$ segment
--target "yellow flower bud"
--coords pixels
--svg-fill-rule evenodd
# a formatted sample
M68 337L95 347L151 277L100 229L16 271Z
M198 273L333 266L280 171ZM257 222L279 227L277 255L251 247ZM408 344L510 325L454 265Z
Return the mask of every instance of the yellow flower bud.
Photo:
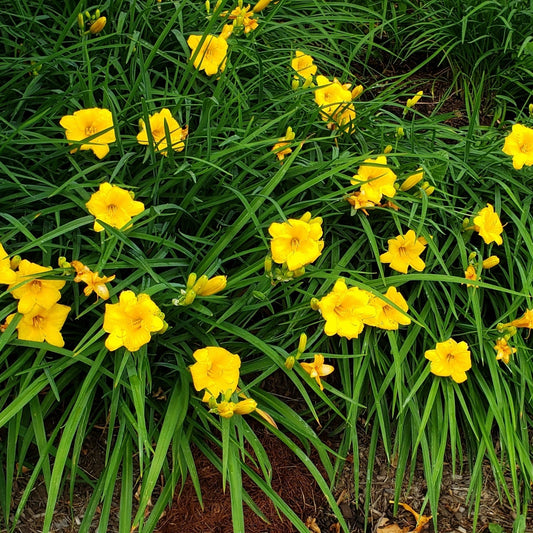
M389 154L392 150L392 145L387 145L384 149L383 153L385 154Z
M533 103L531 104L529 104L529 116L532 117L533 117Z
M299 277L305 274L305 267L301 267L301 268L295 270L291 272L294 276L295 277Z
M293 90L298 90L300 87L300 82L298 77L296 76L295 75L291 83L291 86Z
M470 253L468 257L468 261L471 262L475 260L477 255L477 252L474 251Z
M261 11L268 6L271 0L259 0L256 4L253 9L253 12L256 13Z
M404 181L400 187L401 192L402 191L407 191L414 187L416 185L422 180L424 176L424 172L422 171L414 174L410 176Z
M488 269L492 268L500 263L500 259L496 256L492 255L483 261L482 265L484 269Z
M66 257L62 256L61 255L58 259L58 266L61 268L71 268L72 265L66 259Z
M12 270L16 270L18 267L22 259L20 255L14 255L10 260L10 267Z
M363 90L364 90L362 85L357 85L351 92L352 101L353 100L357 98L362 94Z
M220 416L224 418L231 418L233 415L236 407L234 402L221 401L217 406L217 411Z
M202 276L195 285L193 289L198 296L209 296L215 294L219 292L225 288L227 283L227 277L223 275L219 275L207 280L207 276ZM205 282L203 281L205 277Z
M238 402L234 407L234 413L241 415L249 414L254 411L257 407L257 402L250 398L243 400Z
M313 79L312 75L309 75L305 80L302 86L302 88L306 89L312 86L313 84Z
M298 348L298 353L301 354L305 351L306 346L307 342L307 335L304 333L303 332L300 336Z
M398 139L403 137L405 135L403 127L398 127L396 131L396 136Z
M89 31L92 34L97 34L101 32L104 28L107 20L106 17L100 17L90 26Z
M411 108L416 104L417 104L420 99L423 95L423 91L418 91L414 97L410 99L407 100L406 106L407 108Z
M312 298L310 303L310 307L314 310L316 311L319 310L319 300L316 298Z
M294 356L288 356L286 360L284 364L284 365L287 370L291 370L293 367L296 361Z
M193 272L189 274L186 285L187 290L192 289L196 282L197 277L196 273Z
M272 257L269 255L265 256L264 265L265 272L266 274L270 274L272 270L272 263L273 265Z
M80 30L83 30L85 25L84 18L82 13L79 13L77 17L78 25Z
M187 290L187 291L183 300L179 300L181 301L181 305L189 305L193 303L193 302L196 297L196 293L192 290Z
M210 12L210 2L211 1L207 0L205 2L205 8L208 15Z

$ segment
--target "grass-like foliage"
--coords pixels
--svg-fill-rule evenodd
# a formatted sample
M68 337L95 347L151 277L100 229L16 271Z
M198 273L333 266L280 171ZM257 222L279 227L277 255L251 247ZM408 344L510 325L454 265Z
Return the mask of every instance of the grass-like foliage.
M115 487L120 490L119 532L152 531L165 507L189 475L199 493L224 487L200 487L194 454L205 453L221 471L231 493L235 533L245 531L242 504L255 506L241 484L242 474L250 475L301 533L308 528L270 487L271 464L252 427L262 423L293 451L296 464L311 471L344 531L348 530L331 490L350 450L358 467L358 431L370 432L369 478L379 441L397 468L396 499L421 456L427 481L427 503L435 517L445 458L454 470L468 456L472 478L470 496L475 512L483 484L482 465L488 459L501 492L520 516L525 513L533 479L531 443L533 372L529 333L533 319L518 320L532 305L533 270L531 142L517 139L519 163L501 150L512 123L531 125L524 100L514 90L531 91L529 16L520 10L523 2L376 2L281 0L252 15L229 17L236 4L223 0L209 11L198 1L113 1L101 5L23 0L2 8L0 188L1 242L8 256L0 257L1 305L0 364L0 513L5 527L13 529L35 484L43 480L49 494L43 532L50 531L56 501L80 482L93 483L93 494L79 532L88 532L98 507L99 531L106 531ZM469 81L463 93L470 124L460 129L447 125L448 115L421 115L408 74L389 78L379 72L379 61L401 64L403 56L445 59ZM85 438L95 425L105 425L107 436L105 468L95 483L77 466ZM274 246L275 231L310 224L307 211L321 224L303 267L279 256L297 249L301 234ZM200 386L192 366L204 347L219 347L240 357L240 370L213 363ZM399 269L386 255L391 239L415 233L423 265L399 251ZM84 125L86 135L67 138L76 110L103 109L109 126ZM388 295L382 303L402 326L386 330L369 310L392 286L404 296L404 304ZM302 399L300 410L263 385L284 373ZM101 211L86 205L105 182L129 191ZM460 355L447 351L438 369L438 345L452 338L468 350L471 362L450 375L441 369L458 366ZM478 112L505 101L508 121L482 127ZM298 50L313 57L318 71L298 76L290 65ZM32 473L21 500L12 506L13 481L25 465ZM327 295L343 285L356 303L328 307ZM71 307L64 325L42 326L56 305ZM503 224L503 232L482 217L489 203ZM318 429L338 435L339 449L329 449ZM105 131L108 149L84 150ZM387 168L397 176L380 192L377 184ZM169 113L156 130L150 119L165 108ZM424 174L412 188L400 186L417 171ZM500 264L486 269L481 261L497 255ZM35 295L37 287L50 287L46 302ZM203 390L221 382L228 379L213 397ZM130 213L118 226L112 222L117 211ZM52 269L28 273L28 262ZM233 34L220 37L224 24L233 24ZM89 285L108 301L83 292ZM108 22L96 22L97 7ZM212 61L215 71L198 70ZM142 311L131 311L136 296ZM60 289L60 304L51 294ZM320 75L329 78L321 90Z

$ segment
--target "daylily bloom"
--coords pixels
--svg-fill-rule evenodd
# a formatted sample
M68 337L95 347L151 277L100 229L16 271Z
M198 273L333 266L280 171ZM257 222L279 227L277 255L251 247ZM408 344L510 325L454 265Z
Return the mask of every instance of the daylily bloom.
M281 223L272 223L268 230L270 234L273 238L271 242L271 249L273 260L277 263L286 263L289 271L295 271L310 263L314 262L320 255L324 246L324 241L319 240L322 236L322 217L311 218L311 212L307 212L299 219L289 219L285 222Z
M165 328L164 315L147 294L142 293L137 296L130 290L120 292L118 304L106 304L103 325L104 331L110 334L105 341L105 347L112 352L122 346L132 352L137 351L151 340L151 334L159 332Z
M144 209L144 204L138 201L134 201L133 193L125 190L115 185L112 185L106 182L101 184L98 191L92 194L90 200L86 203L86 207L93 216L111 226L120 229L129 229L131 226L130 222L132 217L141 213ZM94 230L98 232L103 231L104 227L95 219L94 226Z
M395 173L387 166L387 160L386 156L379 156L375 159L366 159L351 180L352 185L360 185L360 191L364 193L370 202L379 203L384 195L390 198L394 197L396 193L396 189L394 185L397 177Z
M474 228L488 245L492 242L494 242L498 245L502 245L503 241L501 234L504 230L498 215L491 204L487 204L487 207L480 210L478 214L473 220Z
M314 92L314 98L317 105L321 107L321 115L324 120L336 120L336 114L348 105L352 100L351 92L335 78L332 82L325 76L319 75L316 79L317 87Z
M18 337L21 340L26 340L38 342L47 342L52 345L59 347L64 347L64 341L60 331L64 323L71 308L67 306L55 303L47 309L39 305L34 305L29 312L23 314L22 319L17 323ZM5 319L8 325L15 316L15 314L11 314Z
M320 378L326 376L330 374L334 371L334 367L332 365L324 364L324 356L321 354L315 354L313 363L300 362L302 368L309 374L311 378L315 379L321 390L325 389L324 388Z
M172 115L169 109L165 108L149 117L149 127L152 138L155 144L155 150L166 156L167 154L167 141L165 127L166 126L168 130L172 149L176 151L182 151L185 146L184 141L188 134L188 127L182 128ZM139 120L140 131L137 137L138 142L143 145L149 145L148 133L144 119Z
M533 309L527 309L522 317L519 318L512 321L507 325L510 325L519 328L524 328L533 329Z
M317 304L317 306L326 322L324 327L324 331L328 336L337 335L350 339L357 338L363 329L366 320L376 315L376 310L370 303L371 294L356 287L348 288L343 278L339 278L336 282L332 291L321 299Z
M376 309L376 316L363 319L365 324L387 330L397 330L400 325L410 325L411 319L403 313L388 303L382 298L374 296L368 303ZM410 309L404 298L396 288L390 286L384 296L395 304L401 309L406 312Z
M74 148L70 153L74 153L78 150L92 150L97 157L101 159L109 153L109 148L108 144L116 141L112 114L109 110L98 108L92 108L75 111L72 115L63 116L60 121L60 125L66 129L66 138L70 141L83 141L93 136L88 142Z
M76 271L77 275L74 279L75 282L79 282L83 281L87 285L84 289L85 296L89 296L94 291L97 296L105 300L109 298L109 290L106 284L115 279L116 276L114 275L108 277L104 276L100 277L97 272L93 272L84 264L78 261L72 261L71 264Z
M451 338L446 341L442 342L436 344L436 349L425 351L425 357L431 361L431 372L438 376L451 377L455 382L460 383L464 382L467 378L466 373L471 367L471 355L467 343L463 341L458 343Z
M425 268L425 262L418 256L425 251L426 242L423 237L416 237L414 230L410 230L404 235L400 235L393 239L388 240L389 250L385 253L380 255L380 261L383 263L390 263L390 267L395 270L406 274L409 266L420 272Z
M277 143L273 146L272 150L281 162L288 154L292 153L292 149L288 146L290 141L294 140L295 134L290 126L286 129L286 133L284 137L279 138Z
M194 56L193 66L200 70L204 70L207 75L213 75L224 71L226 65L228 45L226 40L223 36L207 35L200 46L202 35L190 35L187 42L192 51L191 56L191 60Z
M24 259L20 262L15 281L9 287L14 298L19 300L18 307L18 312L24 314L30 313L35 305L49 310L61 297L60 290L65 286L65 281L40 278L36 275L51 271L52 267L44 267ZM21 282L23 285L17 287Z
M241 7L237 6L236 8L232 10L228 17L229 20L234 20L233 25L235 29L240 28L244 28L244 33L246 34L254 30L258 27L258 21L254 18L255 14L249 5L245 7ZM224 16L228 13L225 12L220 15Z
M317 66L314 64L314 60L312 56L306 54L300 50L296 50L295 55L291 62L292 69L296 71L298 75L306 79L315 74L317 70Z
M17 276L15 271L11 267L11 262L7 253L1 243L0 246L0 283L5 284L13 284L16 280Z
M237 389L241 361L239 356L230 352L224 348L210 346L194 351L193 356L197 362L190 366L194 386L197 391L205 389L203 401L207 401L212 397L217 398L221 393L225 394L229 391L233 392Z
M512 354L516 353L516 348L509 346L505 338L498 338L495 345L492 347L497 351L496 358L498 360L502 360L505 364L509 364L510 358Z
M515 124L512 128L512 132L506 137L502 151L506 154L513 157L513 167L519 171L524 165L529 166L533 165L533 129L527 127L520 124Z

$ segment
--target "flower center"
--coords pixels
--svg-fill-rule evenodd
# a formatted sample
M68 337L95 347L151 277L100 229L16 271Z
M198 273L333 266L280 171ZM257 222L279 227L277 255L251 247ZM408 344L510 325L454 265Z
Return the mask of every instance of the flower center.
M209 369L207 371L207 376L212 379L220 377L222 374L222 370L220 367L216 367L213 365L211 365Z
M406 248L407 247L401 246L398 249L398 253L400 257L406 257L408 254L408 252Z
M89 124L91 125L86 126L85 131L86 138L87 137L89 137L93 135L98 131L96 127L95 127L93 123Z
M32 322L33 327L36 328L40 329L42 327L44 320L45 319L41 316L39 315L33 317Z
M291 250L294 251L298 249L300 242L298 238L294 237L291 240Z
M40 292L42 288L42 284L40 280L34 280L30 282L30 290L34 293L38 293Z
M448 353L446 356L446 360L449 364L450 363L454 360L454 355L452 353Z
M132 319L131 324L132 328L135 329L140 329L142 325L142 318L135 318L137 319Z
M111 216L115 214L118 208L115 204L109 204L107 207L107 211L110 216L111 214Z
M347 315L347 310L341 305L336 305L334 309L334 313L338 316L342 318Z
M532 151L532 147L529 143L525 143L520 146L520 151L523 153L528 153Z

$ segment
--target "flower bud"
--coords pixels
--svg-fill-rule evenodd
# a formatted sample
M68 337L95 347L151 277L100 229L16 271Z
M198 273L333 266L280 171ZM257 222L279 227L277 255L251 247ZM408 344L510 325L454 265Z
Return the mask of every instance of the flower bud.
M257 407L257 402L250 398L243 400L238 402L234 407L234 413L241 415L249 414L254 411Z
M488 269L492 268L496 266L500 263L500 259L496 256L492 255L483 261L482 265L484 269Z
M359 97L362 93L364 89L362 85L358 85L351 91L351 95L352 99L353 100Z
M284 365L287 370L291 370L292 369L294 365L296 360L294 356L288 356L286 360L284 364Z
M84 18L82 13L79 13L77 17L78 25L80 30L83 30L85 26Z
M299 277L305 274L305 267L302 267L293 271L292 270L292 274L295 276L293 277Z
M470 253L468 257L468 261L471 262L475 260L477 255L477 252L474 251Z
M312 74L305 79L305 80L302 86L302 88L306 89L312 86L313 84L313 79Z
M208 15L210 12L210 2L211 1L207 0L205 2L205 8Z
M180 300L180 305L188 305L192 304L196 297L196 293L192 290L187 290L184 298Z
M92 34L97 34L101 32L104 28L107 20L106 17L100 17L90 26L89 31Z
M233 402L221 401L217 406L217 411L220 416L224 418L230 418L233 416L235 409L235 403Z
M416 104L417 104L420 99L423 95L423 91L418 91L414 97L410 99L407 100L406 106L407 108L411 108Z
M14 255L10 260L10 267L12 270L16 270L18 267L22 259L20 255Z
M403 137L405 135L403 127L398 127L396 131L396 137L399 139Z
M298 77L296 76L295 76L292 81L291 84L292 89L294 90L298 90L300 87L300 82Z
M392 150L392 145L387 145L384 149L383 153L385 154L389 154Z
M402 191L407 191L414 187L416 185L422 180L424 176L424 172L420 171L410 176L404 181L400 187L401 192Z
M310 307L314 310L316 311L320 309L319 300L316 298L312 298L310 302Z
M197 277L196 273L192 272L193 273L190 273L187 280L186 287L187 290L192 289L196 282Z
M529 116L533 118L533 103L531 104L529 104Z
M209 296L215 294L219 292L225 288L227 283L227 277L223 275L219 275L214 277L210 279L207 279L207 276L202 276L198 281L193 289L198 296ZM205 282L202 282L205 277ZM201 285L198 287L196 286Z
M298 350L297 350L299 354L302 354L305 350L307 342L307 335L304 333L303 332L300 336L298 348Z
M253 12L256 13L261 11L268 6L271 0L259 0L256 4L253 9Z

